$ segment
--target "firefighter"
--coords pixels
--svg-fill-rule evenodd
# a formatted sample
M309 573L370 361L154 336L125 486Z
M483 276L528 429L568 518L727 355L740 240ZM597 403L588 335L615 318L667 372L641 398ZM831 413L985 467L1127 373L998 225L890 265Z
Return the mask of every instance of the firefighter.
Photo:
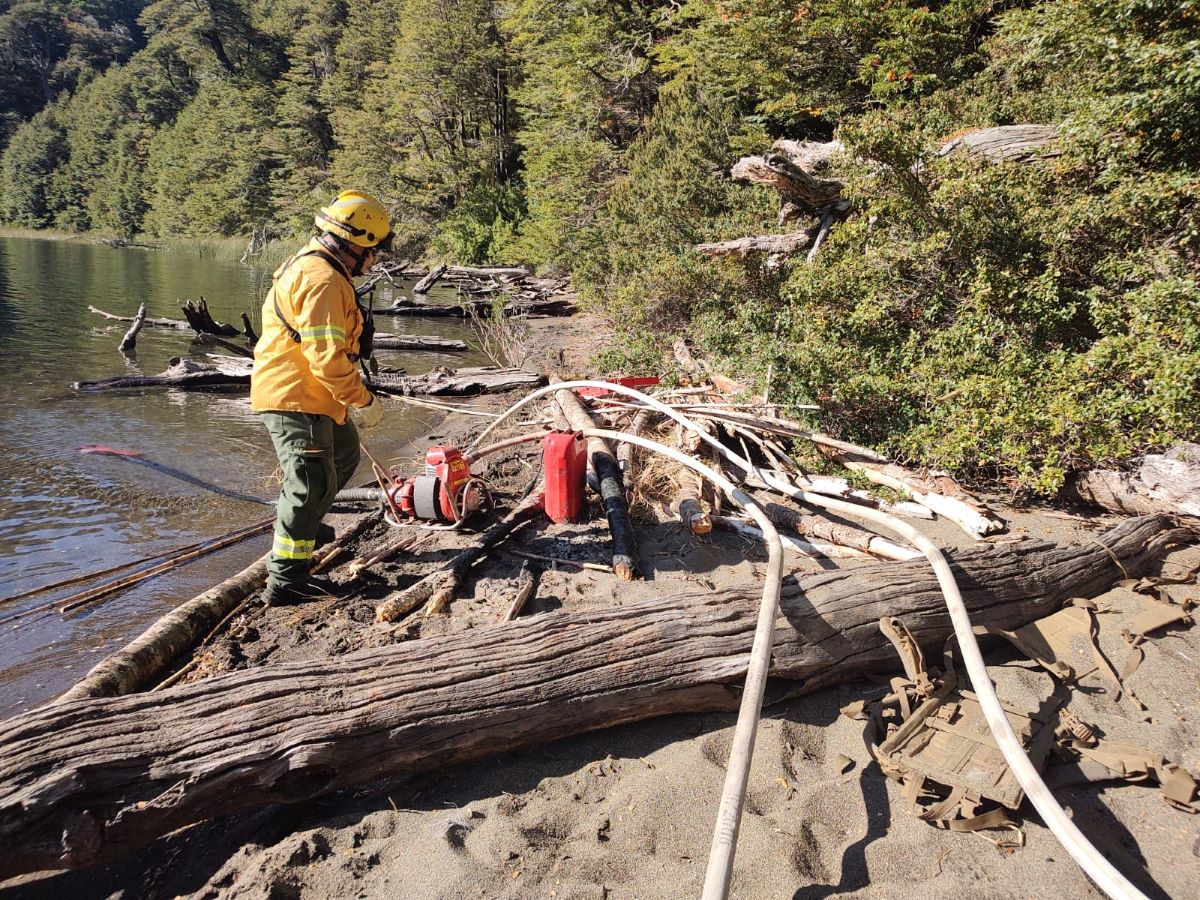
M352 279L371 267L378 252L390 249L392 234L387 213L379 201L363 192L347 190L315 215L316 236L277 270L262 309L262 335L256 343L251 388L251 407L260 414L272 440L283 475L264 597L268 605L284 605L331 595L332 583L310 573L319 526L339 490L348 483L360 459L357 425L365 429L377 425L383 414L382 402L366 388L356 366L365 320L356 301Z

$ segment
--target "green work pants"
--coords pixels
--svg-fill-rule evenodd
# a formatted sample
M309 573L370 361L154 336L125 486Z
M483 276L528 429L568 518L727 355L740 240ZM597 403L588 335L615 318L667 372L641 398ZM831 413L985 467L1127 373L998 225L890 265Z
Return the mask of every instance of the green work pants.
M278 503L272 551L268 565L269 584L283 585L303 583L311 567L318 528L336 495L350 480L360 459L359 434L351 421L338 425L328 416L295 412L263 412L261 417L272 439L282 473L283 483Z

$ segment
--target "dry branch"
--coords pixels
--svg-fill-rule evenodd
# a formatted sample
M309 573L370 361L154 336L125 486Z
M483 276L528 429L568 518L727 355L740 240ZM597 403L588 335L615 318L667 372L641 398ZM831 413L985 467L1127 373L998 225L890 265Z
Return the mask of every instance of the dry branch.
M919 558L921 554L916 550L850 525L835 522L823 517L804 514L777 503L765 503L763 509L773 523L807 537L850 548L882 558L903 561Z
M443 264L436 267L418 281L411 291L415 294L424 294L446 273L448 266Z
M190 300L186 301L181 307L190 327L196 332L202 334L211 334L223 337L233 337L239 334L238 330L234 327L225 323L217 322L211 315L204 297L200 297L197 303Z
M148 630L120 651L102 660L78 683L59 698L60 703L87 698L125 695L148 687L171 662L190 649L247 597L265 584L268 556L263 556L241 572L178 607L160 619Z
M784 548L811 558L847 559L870 560L874 558L867 552L816 538L798 538L781 533L780 540ZM765 538L763 531L748 520L726 516L712 516L712 523L717 527L757 541L761 541Z
M534 573L527 564L523 564L522 569L518 577L515 595L502 615L499 621L511 621L516 619L535 591L537 586L537 579Z
M181 330L191 330L187 321L162 318L148 317L143 324L147 327L160 327ZM90 305L86 308L92 312L113 321L133 323L136 317L124 316L118 316Z
M471 568L493 547L505 539L517 529L542 513L542 492L539 488L503 518L483 531L475 544L461 551L438 569L407 588L388 597L376 607L375 616L377 622L395 622L423 603L429 602L428 613L437 612L450 602Z
M698 244L695 248L698 252L710 256L736 256L743 259L753 253L764 253L772 255L792 255L810 246L819 228L814 227L804 231L785 234L752 236L719 242Z
M745 591L703 592L586 611L549 613L442 637L366 650L330 660L251 669L150 695L56 703L0 722L0 879L49 868L78 867L117 859L161 835L206 818L270 803L304 801L346 786L507 752L597 728L680 712L736 709L738 690L730 685L745 675L759 597L752 585ZM878 564L803 576L784 590L771 675L791 680L797 694L895 667L894 651L875 624L882 611L902 617L927 653L939 648L952 629L935 580L924 562ZM965 602L976 623L1012 630L1050 613L1069 597L1097 595L1121 577L1137 577L1164 546L1181 538L1161 517L1131 520L1091 544L1066 548L1039 541L965 551L954 560Z
M144 325L146 320L146 305L141 303L131 326L122 338L118 348L121 353L127 353L135 349L137 336Z

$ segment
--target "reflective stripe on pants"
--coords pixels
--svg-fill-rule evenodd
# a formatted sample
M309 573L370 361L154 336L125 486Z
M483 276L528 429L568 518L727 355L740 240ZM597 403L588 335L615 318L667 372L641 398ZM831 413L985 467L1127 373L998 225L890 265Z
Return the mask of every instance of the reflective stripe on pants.
M295 412L263 412L261 416L273 443L282 473L283 483L278 503L272 551L268 566L269 581L274 584L298 583L304 580L310 568L320 521L330 507L337 493L351 478L360 458L358 433L350 421L338 426L328 416Z

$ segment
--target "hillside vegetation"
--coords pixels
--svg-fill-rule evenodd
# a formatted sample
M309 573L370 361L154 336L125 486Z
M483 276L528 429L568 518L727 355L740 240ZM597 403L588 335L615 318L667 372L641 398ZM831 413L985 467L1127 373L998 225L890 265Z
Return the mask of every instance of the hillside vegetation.
M619 365L653 367L672 336L688 333L708 350L786 403L820 403L812 424L909 461L938 466L1018 491L1052 494L1070 471L1200 435L1200 24L1196 0L948 0L842 0L731 2L349 0L0 0L0 69L5 79L0 217L12 225L166 236L305 233L313 208L345 185L379 194L396 211L403 255L468 263L521 261L574 276L585 297L629 335ZM854 208L835 224L814 260L709 259L691 249L698 243L777 231L775 194L730 180L729 165L781 138L842 141L847 149L835 166ZM1025 122L1060 126L1060 153L1035 164L989 163L936 152L943 141L968 129Z

